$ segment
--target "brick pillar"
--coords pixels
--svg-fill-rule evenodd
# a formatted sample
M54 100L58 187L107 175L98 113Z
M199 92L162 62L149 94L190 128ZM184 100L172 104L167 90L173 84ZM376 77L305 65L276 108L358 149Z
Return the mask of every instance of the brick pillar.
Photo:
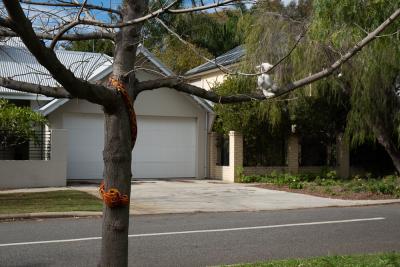
M349 178L350 174L350 151L349 144L342 134L339 134L336 139L337 153L337 173L340 178L345 178L343 179Z
M214 132L212 132L208 134L209 154L209 176L207 177L214 179L216 178L216 173L217 155L217 134Z
M239 169L243 167L243 138L242 134L239 133L234 131L230 131L229 134L229 164L231 176L231 181L233 182L237 182L239 178L239 172L238 174Z
M296 174L298 173L299 169L299 140L297 135L293 134L289 136L288 141L288 149L287 153L288 169L289 173Z

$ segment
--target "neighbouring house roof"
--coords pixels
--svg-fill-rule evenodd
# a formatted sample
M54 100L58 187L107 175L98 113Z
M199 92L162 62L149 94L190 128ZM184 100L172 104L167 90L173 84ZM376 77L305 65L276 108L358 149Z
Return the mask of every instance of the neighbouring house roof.
M190 70L185 73L185 76L188 76L204 72L210 70L218 68L218 65L222 66L226 66L239 62L241 59L245 54L245 50L243 46L239 46L235 48L216 58L211 62L207 62L194 68Z
M57 81L53 79L49 72L44 68L26 48L22 42L17 38L12 38L0 43L0 77L7 77L21 81L50 86L58 86ZM60 62L73 72L76 77L91 81L99 80L111 74L113 59L105 54L74 51L62 50L54 50ZM38 100L51 100L43 106L36 110L44 115L48 115L59 107L68 102L68 99L57 99L48 97L41 95L22 92L2 87L0 87L0 96L7 98L17 99ZM154 65L166 76L172 76L175 74L170 70L149 51L141 45L138 46L138 54L142 54L146 59ZM195 96L189 96L203 108L212 113L212 108L207 101Z
M43 66L39 64L35 57L28 51L21 41L15 38L11 38L6 41L0 42L0 77L5 77L20 81L50 86L59 86L59 84L54 80L50 74ZM88 80L94 80L99 79L99 75L112 65L112 58L104 54L72 51L64 50L55 50L56 55L62 64L72 71L76 77ZM4 87L0 87L0 95L6 98L20 99L41 100L49 100L54 99L41 95L22 92L10 89Z

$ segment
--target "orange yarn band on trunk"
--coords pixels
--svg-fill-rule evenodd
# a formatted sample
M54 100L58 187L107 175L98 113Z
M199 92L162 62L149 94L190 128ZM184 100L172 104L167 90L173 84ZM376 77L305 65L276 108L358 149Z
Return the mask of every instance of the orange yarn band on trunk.
M136 141L137 135L137 125L136 116L131 98L130 97L123 82L117 79L116 79L111 76L109 79L109 84L116 89L121 96L126 107L129 115L131 135L131 144L132 149ZM130 204L128 195L120 193L118 189L112 188L105 192L105 186L103 181L100 186L99 191L105 204L111 208L122 206L127 206Z
M128 206L129 204L129 199L128 195L124 194L121 194L118 189L114 188L112 188L107 191L105 191L105 186L103 181L100 186L99 191L101 195L103 200L108 207L112 208L122 206Z
M111 76L109 79L109 85L113 86L119 93L120 94L127 109L129 115L131 134L131 143L132 149L134 146L136 141L137 135L137 124L135 111L132 102L131 98L128 93L126 89L125 84L121 81L116 79Z

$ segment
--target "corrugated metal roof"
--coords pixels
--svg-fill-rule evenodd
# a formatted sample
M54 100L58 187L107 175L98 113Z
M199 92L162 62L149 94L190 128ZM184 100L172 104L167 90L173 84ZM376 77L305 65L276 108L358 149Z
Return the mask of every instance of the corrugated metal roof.
M245 53L245 49L241 46L239 46L218 57L212 62L207 62L190 70L185 73L185 75L191 75L203 72L209 70L217 68L217 65L227 66L228 65L238 62Z
M59 84L55 81L47 70L41 65L37 61L33 55L19 42L12 43L8 41L6 42L0 43L0 77L5 77L20 81L21 81L50 86L58 86ZM112 63L112 58L104 54L72 51L64 50L56 50L55 52L61 63L73 72L76 77L84 79L89 79L101 66ZM31 95L35 95L8 89L9 88L0 87L0 94Z
M8 77L16 80L50 86L58 86L59 84L54 80L46 69L38 63L34 56L29 52L20 40L11 38L13 39L2 42L0 40L0 77ZM112 58L106 55L98 53L81 52L64 50L55 50L58 59L79 78L87 80L94 80L103 78L103 76L109 73L112 62ZM145 57L162 71L167 76L171 76L175 74L171 71L150 52L144 47L141 44L138 49L138 53L142 53ZM40 111L47 114L53 111L54 109L68 101L64 99L55 99L40 109ZM37 94L31 94L17 91L6 88L0 86L0 95L31 96L37 98ZM210 105L205 102L205 100L192 96L192 97L210 112L212 112ZM48 100L54 99L50 97Z

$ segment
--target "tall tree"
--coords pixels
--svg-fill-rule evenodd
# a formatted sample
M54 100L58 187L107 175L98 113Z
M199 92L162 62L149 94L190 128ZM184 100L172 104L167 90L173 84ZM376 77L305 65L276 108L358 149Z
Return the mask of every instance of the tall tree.
M137 134L136 116L132 105L138 94L145 91L165 87L220 103L246 102L257 100L266 100L266 97L258 93L246 94L238 94L223 96L188 84L180 77L172 77L140 82L135 77L135 66L137 45L141 42L142 26L145 21L151 19L159 19L158 16L164 13L177 14L204 10L230 4L234 0L227 0L205 5L176 10L175 5L180 1L175 1L155 10L150 8L146 0L124 0L119 10L110 7L98 6L84 2L70 1L32 2L28 0L2 0L6 10L0 15L0 26L7 28L0 31L0 36L18 36L29 50L61 86L53 87L17 81L6 77L0 78L0 85L16 90L36 93L59 98L79 98L103 106L105 121L105 135L103 156L104 162L104 191L110 196L117 190L123 195L122 203L128 202L131 188L131 168L132 154ZM53 50L59 40L75 41L92 39L109 39L115 42L113 69L109 84L95 84L78 78L59 61ZM128 241L129 207L125 205L118 206L104 205L103 216L102 244L100 266L128 266ZM284 94L328 76L370 42L400 16L400 9L396 9L392 15L367 36L336 61L332 66L305 78L282 85L277 96ZM50 20L38 20L51 23L38 26L37 13L28 12L31 6L52 6L57 10L64 7L68 15L60 17L58 12L52 13L47 10L42 15L52 15ZM117 22L90 18L90 10L115 14L119 17ZM49 48L39 39L51 39ZM102 30L114 28L115 32ZM107 199L114 203L113 198Z
M399 129L400 103L397 93L400 74L400 66L397 59L400 55L400 36L398 31L400 23L395 22L388 29L386 34L377 36L375 42L363 50L360 56L351 60L351 63L341 67L333 78L320 82L315 86L317 90L327 88L336 88L335 92L340 95L340 99L348 98L349 106L349 111L345 125L347 135L354 146L367 142L377 142L384 147L391 159L396 169L400 174L400 152L399 147L400 133ZM342 0L333 2L318 0L314 0L313 9L313 18L310 25L310 33L306 41L298 51L298 61L307 59L315 63L311 65L295 64L294 68L304 74L332 63L337 55L341 55L344 49L350 47L353 41L366 35L373 28L380 23L385 16L400 6L398 1L367 1L360 3L354 1Z
M165 24L157 21L149 22L144 25L144 30L146 33L144 44L149 49L155 54L169 67L177 74L182 74L191 69L205 62L205 58L212 59L241 44L244 36L244 32L240 27L241 21L245 18L247 13L246 9L242 7L223 10L213 13L183 14L175 16L166 15L164 22L168 22L169 27L184 40L192 45L190 47L177 38L170 30L165 28Z
M398 92L400 76L400 66L396 60L399 56L400 46L398 29L400 24L396 21L385 34L378 36L373 44L365 49L361 55L337 70L335 75L328 79L324 79L302 90L291 93L288 98L296 101L282 101L285 103L270 103L260 104L257 109L261 119L271 121L282 121L282 115L286 115L290 122L297 125L299 130L306 135L322 135L327 142L332 142L337 133L345 131L353 146L357 146L366 142L377 142L382 145L390 156L396 169L400 173L399 128L399 102ZM368 1L360 3L351 0L331 1L313 0L305 0L285 6L278 2L261 2L254 7L253 23L246 40L247 56L243 69L248 70L263 62L278 62L283 59L282 63L271 72L276 83L285 84L291 79L306 76L322 68L328 68L358 39L364 37L391 12L398 7L398 1ZM265 16L266 11L275 12ZM219 109L226 111L226 106Z

